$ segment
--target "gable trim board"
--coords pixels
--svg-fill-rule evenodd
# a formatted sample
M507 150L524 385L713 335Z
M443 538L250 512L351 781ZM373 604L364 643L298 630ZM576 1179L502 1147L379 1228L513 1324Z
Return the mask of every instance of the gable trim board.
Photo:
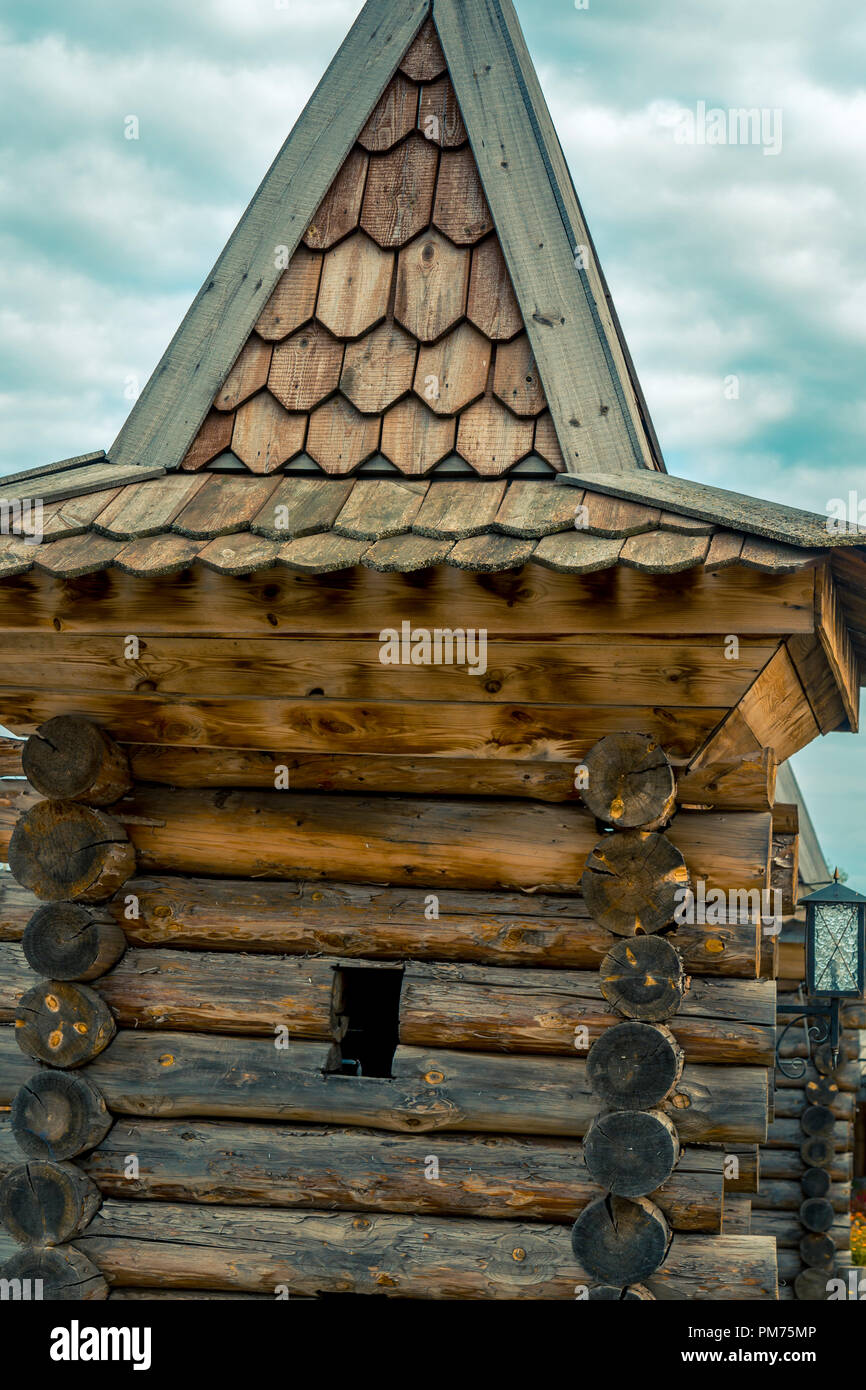
M650 470L664 468L608 302L609 297L592 253L586 270L575 265L575 246L590 244L573 188L510 0L369 0L257 192L108 453L113 464L178 468L281 276L276 247L291 257L415 36L431 10L487 200L533 350L566 467L584 472Z

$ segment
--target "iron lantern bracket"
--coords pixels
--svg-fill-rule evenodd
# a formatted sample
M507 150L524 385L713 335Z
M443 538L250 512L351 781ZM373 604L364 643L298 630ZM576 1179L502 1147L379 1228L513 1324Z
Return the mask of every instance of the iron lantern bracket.
M832 1049L834 1068L838 1063L841 1030L840 1001L837 996L824 1003L791 1004L781 1003L777 1004L777 1014L794 1015L777 1036L775 1052L777 1069L789 1079L801 1079L805 1073L807 1062L802 1058L788 1059L787 1063L781 1058L779 1049L785 1035L799 1020L810 1018L820 1020L808 1027L807 1036L811 1051L811 1044L820 1045L829 1041Z

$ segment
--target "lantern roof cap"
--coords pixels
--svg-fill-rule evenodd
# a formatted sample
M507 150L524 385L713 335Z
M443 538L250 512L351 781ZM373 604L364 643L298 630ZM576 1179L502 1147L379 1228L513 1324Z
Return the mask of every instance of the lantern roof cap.
M801 904L818 903L866 903L866 896L849 887L839 880L837 868L832 883L799 900Z

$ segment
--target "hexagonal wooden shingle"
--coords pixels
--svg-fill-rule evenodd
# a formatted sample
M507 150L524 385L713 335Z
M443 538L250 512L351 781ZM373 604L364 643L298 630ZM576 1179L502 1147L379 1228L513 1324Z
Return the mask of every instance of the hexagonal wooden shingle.
M442 152L437 184L433 223L458 245L474 245L493 228L493 224L471 148L468 145L458 150Z
M338 475L349 473L377 450L380 430L380 417L363 416L344 396L338 395L315 411L310 417L306 452L328 473Z
M359 410L366 414L380 414L412 388L418 346L416 340L393 322L385 322L361 339L347 345L340 385L341 390Z
M414 382L414 390L437 415L454 415L484 393L487 382L492 350L490 342L470 324L464 322L434 345L423 347L420 352Z
M456 420L439 417L413 396L392 407L385 416L383 422L381 452L406 475L417 475L425 473L454 449Z
M399 71L386 90L358 137L358 141L368 152L380 152L388 150L415 128L418 109L419 93L418 88Z
M362 232L358 232L327 253L324 262L316 309L317 318L339 338L348 339L359 337L384 318L387 310L394 267L394 253L383 250Z
M457 451L480 475L499 476L532 450L534 432L534 420L519 420L493 398L487 397L467 409L460 417L457 441Z
M292 415L279 404L269 392L264 391L240 407L236 414L231 449L254 473L266 474L272 472L303 449L307 421L305 415Z
M275 347L268 380L269 391L288 409L298 411L311 409L338 388L342 365L344 344L336 339L320 324L314 321Z
M404 245L430 224L439 158L438 147L417 133L384 155L371 156L360 222L361 226L382 247L398 247Z
M283 273L255 327L260 337L269 341L281 341L310 319L314 313L323 259L321 253L311 251L302 243L295 252L288 267Z
M313 249L328 249L358 226L362 204L369 160L369 156L360 146L356 146L349 154L319 208L303 239L306 245Z
M470 267L470 252L457 247L434 229L430 229L401 252L398 259L396 293L394 312L395 318L422 342L431 342L440 337L463 316L467 297Z
M523 334L506 344L499 344L496 350L496 360L494 378L494 390L497 397L519 416L536 416L546 409L546 399L532 348L527 335Z

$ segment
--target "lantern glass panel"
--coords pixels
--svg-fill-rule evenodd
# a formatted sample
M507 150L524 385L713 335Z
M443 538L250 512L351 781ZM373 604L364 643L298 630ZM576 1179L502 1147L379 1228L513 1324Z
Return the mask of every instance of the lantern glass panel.
M824 903L814 906L813 945L814 993L859 993L859 916L858 905L854 903Z

